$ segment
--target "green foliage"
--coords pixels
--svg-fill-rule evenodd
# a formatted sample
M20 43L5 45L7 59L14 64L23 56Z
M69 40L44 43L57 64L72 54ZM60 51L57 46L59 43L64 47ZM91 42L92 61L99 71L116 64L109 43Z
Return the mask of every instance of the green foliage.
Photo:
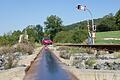
M69 33L70 32L64 31L60 31L62 32L57 33L54 39L54 42L64 43L69 41L67 40L71 41L69 40L70 38L68 37L70 37ZM69 36L68 36L68 35L69 35Z
M64 26L64 30L69 31L67 30L71 30L77 28L83 29L87 29L87 21L81 21L83 22L78 22L70 25Z
M43 29L41 25L36 25L36 29L38 33L38 37L36 38L36 42L42 41L43 37Z
M29 25L28 27L23 30L23 34L24 33L26 29L27 33L30 43L31 41L32 43L41 41L43 37L42 26L38 25L34 26L36 25Z
M85 40L87 37L87 32L88 31L84 30L78 28L77 30L77 28L73 30L73 34L71 38L73 39L73 43L82 43L84 40L85 42Z
M110 13L107 15L106 15L102 18L94 19L95 24L97 29L96 28L97 32L113 31L117 31L120 30L120 10L116 13L115 17L112 13ZM69 25L65 26L65 27L66 32L68 30L75 29L73 28L80 27L82 29L87 29L87 21L81 21L83 22L79 22ZM90 26L91 24L91 19L90 21Z
M2 36L0 36L0 46L4 46L3 45L5 46L8 45L12 45L18 42L20 34L22 34L22 32L18 30L19 31L14 31L13 33L5 34Z
M96 63L95 59L91 58L90 60L89 58L86 62L85 60L85 64L91 67Z
M115 16L116 24L119 28L120 31L120 9L119 9Z
M115 31L119 29L118 28L115 24L115 19L113 15L112 14L111 12L110 14L105 16L101 19L99 24L97 26L97 32L111 31Z
M20 44L17 44L13 46L5 46L0 48L0 55L3 55L5 60L4 68L6 69L10 69L11 68L16 67L17 64L20 56L22 55L20 54L25 55L27 55L25 54L29 55L33 54L34 50L34 45L30 43L28 44L24 44L26 43L22 44L24 43Z
M15 43L19 40L19 36L23 33L19 30L15 31L12 33L12 38L14 39Z
M22 32L19 30L12 32L8 32L10 33L5 34L2 36L0 36L0 46L5 46L9 45L10 46L15 44L18 43L19 38L21 34L25 34L25 30L26 30L29 37L29 41L33 43L41 41L43 37L42 26L38 25L34 26L36 25L31 25L29 26L22 31ZM27 41L22 41L25 42Z
M66 31L62 31L58 33L57 34L54 39L55 42L60 43L82 43L87 37L87 31L77 28L72 30Z
M98 25L96 30L98 31L96 32L101 32L110 31L110 28L105 24L100 24L101 25Z
M60 32L62 30L63 26L62 27L62 22L61 18L60 18L55 15L50 15L52 16L47 17L47 19L44 23L45 25L45 29L48 34L50 34L50 37L53 41L54 36L55 38L56 33Z

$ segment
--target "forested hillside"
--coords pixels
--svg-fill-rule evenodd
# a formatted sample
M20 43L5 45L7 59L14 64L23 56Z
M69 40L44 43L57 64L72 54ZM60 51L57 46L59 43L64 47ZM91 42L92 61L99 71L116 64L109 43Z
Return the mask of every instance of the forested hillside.
M96 28L97 32L113 31L117 31L120 30L120 9L114 16L112 13L108 13L110 14L104 16L104 17L96 19L94 19L95 24L97 29ZM65 29L69 30L74 28L77 27L81 27L82 28L87 27L87 21L81 21L83 22L79 22L69 25L65 26ZM91 20L89 20L89 21L91 25Z

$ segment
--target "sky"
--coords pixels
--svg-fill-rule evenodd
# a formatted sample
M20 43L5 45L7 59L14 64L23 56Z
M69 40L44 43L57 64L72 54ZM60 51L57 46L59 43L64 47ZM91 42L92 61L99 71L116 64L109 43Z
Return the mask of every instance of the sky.
M51 15L56 15L62 19L63 23L63 25L67 25L78 22L89 19L91 19L91 17L88 11L81 11L76 9L76 6L79 5L79 4L84 6L85 5L91 12L93 16L93 18L100 18L110 13L111 13L115 14L120 8L120 0L0 0L0 35L3 35L5 33L16 30L21 30L28 26L29 25L35 25L39 24L43 26L44 26L44 21L46 21L46 18Z

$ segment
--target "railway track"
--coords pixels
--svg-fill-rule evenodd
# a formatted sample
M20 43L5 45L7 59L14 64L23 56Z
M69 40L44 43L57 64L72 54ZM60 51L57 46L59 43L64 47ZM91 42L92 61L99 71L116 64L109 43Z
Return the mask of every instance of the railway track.
M75 44L54 44L57 46L68 46L79 47L83 47L87 48L85 47L93 48L99 50L105 50L112 51L116 51L120 50L120 44L116 45L108 45L110 44L106 45L87 45Z
M69 72L62 68L62 67L59 60L57 58L50 50L48 47L43 47L40 52L36 57L34 60L35 61L32 61L30 66L25 70L26 72L25 76L23 80L79 80Z

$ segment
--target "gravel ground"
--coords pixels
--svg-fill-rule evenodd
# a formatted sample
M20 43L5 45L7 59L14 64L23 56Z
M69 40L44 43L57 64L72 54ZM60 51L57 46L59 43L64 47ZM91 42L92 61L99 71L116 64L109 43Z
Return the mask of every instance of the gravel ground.
M11 68L13 69L4 70L0 71L0 80L23 80L24 74L25 76L25 71L26 67L25 66L21 66L22 65L26 65L27 67L30 63L36 56L39 52L41 48L40 46L39 48L35 49L35 54L34 54L27 56L22 56L22 59L18 62L18 66L19 64L21 67Z
M74 75L80 80L120 80L120 71L108 71L110 70L106 71L100 70L99 71L95 70L81 70L76 68L72 66L65 66L63 67L69 71ZM6 70L0 71L0 80L23 80L23 78L25 74L24 70L25 70L26 67L21 67L23 66L19 67L18 67ZM20 65L24 65L28 66L30 63L39 52L41 48L42 47L35 49L35 54L34 54L27 56L23 56L22 59L17 63ZM62 58L59 57L59 51L56 51L56 48L52 46L48 47L53 50L54 53L63 64L68 65L70 64L70 60L66 60Z
M50 46L49 47L52 51L53 49L53 52L58 58L61 62L62 63L67 65L69 66L64 66L64 68L68 70L70 72L80 80L120 80L120 70L94 70L86 69L88 70L84 69L78 69L72 66L70 66L70 60L68 60L64 59L59 56L59 51L56 50L56 47Z

